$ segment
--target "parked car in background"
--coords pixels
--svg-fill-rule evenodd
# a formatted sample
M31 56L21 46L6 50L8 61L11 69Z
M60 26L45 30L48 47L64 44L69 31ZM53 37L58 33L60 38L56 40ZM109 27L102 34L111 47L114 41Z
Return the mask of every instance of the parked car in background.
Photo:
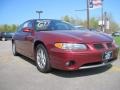
M113 35L111 36L117 37L115 36L120 36L120 32L115 32L111 34Z
M0 32L0 40L3 40L4 32Z
M13 35L14 35L14 32L0 32L0 40L4 41L11 40Z
M14 35L14 32L6 32L5 35L5 40L11 40L13 35Z
M0 31L0 41L2 38L2 33Z
M50 19L32 19L34 20L29 20L20 25L17 31L14 35L12 39L12 50L14 55L22 54L23 55L32 59L36 61L36 63L38 70L45 73L50 71L53 68L64 70L75 70L89 68L93 68L103 66L110 64L117 59L118 55L118 47L114 42L113 38L103 33L92 32L88 30L87 32L84 30L76 30L76 28L70 24L63 21Z

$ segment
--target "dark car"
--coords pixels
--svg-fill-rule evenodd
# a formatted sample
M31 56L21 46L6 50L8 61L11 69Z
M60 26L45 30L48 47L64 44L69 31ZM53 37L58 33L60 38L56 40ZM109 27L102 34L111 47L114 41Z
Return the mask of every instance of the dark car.
M3 40L4 32L0 32L0 40Z
M46 72L48 72L53 68L64 70L76 70L80 69L97 67L104 66L109 64L115 60L117 59L118 53L118 48L116 44L114 43L113 38L103 33L99 33L88 31L87 32L83 30L74 30L77 28L75 28L70 24L59 20L45 19L36 19L32 20L29 20L20 25L17 31L13 37L12 42L12 50L14 55L22 54L23 55L32 59L36 61L37 66L38 70L45 73Z
M0 41L2 38L2 33L0 31Z
M120 32L115 32L111 34L113 35L111 36L117 37L115 36L120 36Z
M11 40L13 35L14 35L14 32L1 32L0 35L0 40L4 41Z

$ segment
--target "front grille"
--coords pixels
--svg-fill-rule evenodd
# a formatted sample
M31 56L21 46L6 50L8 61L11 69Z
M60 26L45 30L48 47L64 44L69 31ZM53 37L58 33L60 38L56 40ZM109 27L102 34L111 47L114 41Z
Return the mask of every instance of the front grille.
M86 66L90 66L102 64L104 62L95 62L91 63L88 63L81 66L81 67Z
M104 49L105 47L109 49L112 48L112 43L108 42L110 43L99 43L93 44L93 47L98 50Z
M112 48L112 43L108 43L106 44L108 48Z
M100 49L104 49L104 46L101 44L94 44L94 48L99 50Z

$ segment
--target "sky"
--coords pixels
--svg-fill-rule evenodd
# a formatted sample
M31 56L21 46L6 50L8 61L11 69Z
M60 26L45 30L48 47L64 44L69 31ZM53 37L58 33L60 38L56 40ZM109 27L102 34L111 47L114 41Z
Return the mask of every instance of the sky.
M58 19L62 19L60 18L66 15L67 15L71 16L75 18L79 18L85 20L86 18L86 12L84 11L75 11L77 10L86 9L86 1L88 0L0 0L0 24L20 24L27 20L31 19L35 19L38 18L38 14L36 12L37 10L41 10L44 12L41 14L41 18ZM120 24L120 10L119 12L120 6L120 0L104 0L103 5L104 11L105 11L111 14L113 18L116 22ZM101 8L97 9L90 10L90 17L94 17L97 18L101 16Z

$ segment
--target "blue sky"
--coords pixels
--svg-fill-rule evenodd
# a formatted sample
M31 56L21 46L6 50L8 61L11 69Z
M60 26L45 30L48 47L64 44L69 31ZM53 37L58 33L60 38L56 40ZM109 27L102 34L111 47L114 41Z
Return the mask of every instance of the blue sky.
M0 0L0 24L19 24L29 19L31 19L38 18L38 14L36 14L35 10L43 10L44 12L40 18L61 19L62 16L68 15L73 17L82 19L86 19L86 12L80 12L74 11L80 9L85 9L86 7L86 0ZM112 14L114 20L118 22L120 25L120 10L119 12L120 6L120 0L104 0L104 11L108 11L107 12ZM94 10L90 10L90 17L94 17L93 16L97 18L100 17L101 13L101 9L96 9Z

